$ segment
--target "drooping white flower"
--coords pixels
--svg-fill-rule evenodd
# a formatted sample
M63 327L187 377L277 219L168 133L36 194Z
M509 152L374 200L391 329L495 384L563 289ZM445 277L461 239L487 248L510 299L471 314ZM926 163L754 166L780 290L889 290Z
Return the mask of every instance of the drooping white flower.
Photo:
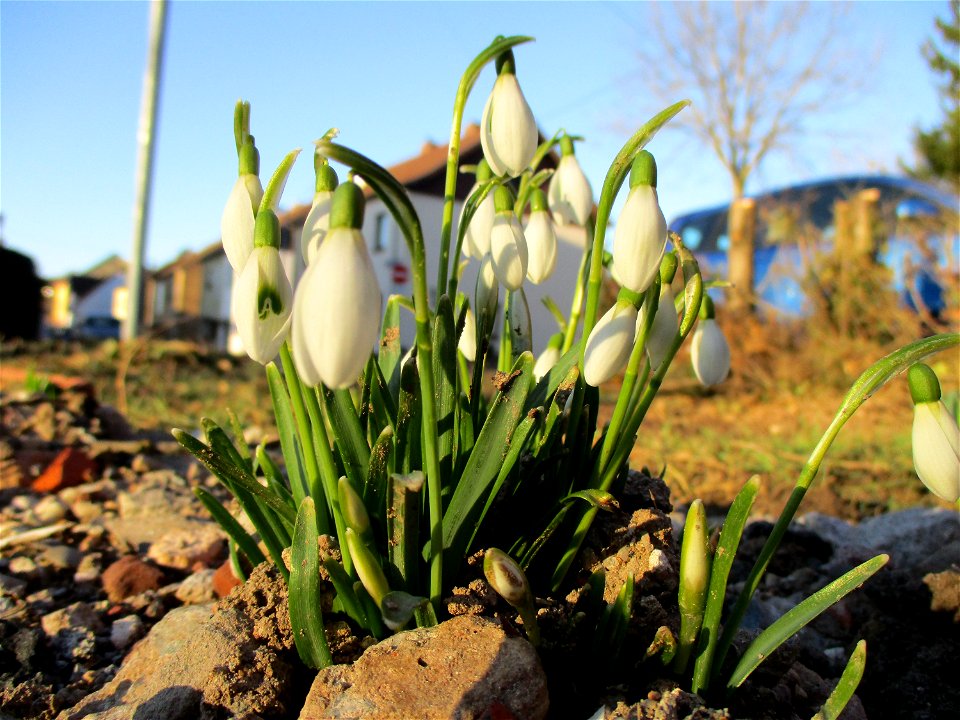
M527 272L528 258L528 248L522 227L513 210L513 201L509 190L505 187L501 186L496 188L495 204L496 212L492 229L490 251L496 276L499 281L508 291L520 289Z
M556 223L585 226L589 220L593 207L593 198L592 189L574 153L573 142L568 136L562 136L561 143L562 156L555 172L549 183L548 192L549 205Z
M538 381L552 369L560 359L561 355L560 343L563 340L562 335L558 335L553 337L547 347L536 360L533 371L535 379ZM556 337L559 337L560 342L554 342Z
M631 302L619 301L603 315L593 328L587 340L584 352L584 379L587 384L597 387L613 377L625 368L632 350L636 330L637 310Z
M499 283L494 268L492 256L488 253L482 260L478 274L475 295L475 306L477 310L478 318L484 318L486 323L492 326L497 313L499 296Z
M343 388L352 385L360 375L378 339L380 323L381 295L373 265L359 227L362 223L362 192L352 183L345 183L336 190L331 218L331 227L312 262L301 279L295 296L292 341L293 359L302 380L312 387L321 382L329 388ZM360 205L344 222L344 212L337 213L340 202Z
M333 191L319 191L315 193L312 206L305 220L301 237L301 249L304 260L307 265L311 263L329 229L330 215L330 210L332 203Z
M555 270L557 259L557 241L556 234L543 191L538 189L533 194L531 204L531 213L524 229L524 234L528 250L527 277L533 284L538 284L549 278Z
M274 359L289 332L293 295L293 291L282 264L278 248L263 245L252 250L242 271L237 277L232 298L232 312L240 338L247 353L253 360L265 364Z
M665 219L659 205L656 188L656 167L652 155L643 150L634 162L630 180L631 188L616 226L614 235L613 256L614 273L622 285L637 293L644 292L651 284L659 271L667 240L667 228Z
M521 90L514 72L513 54L508 51L498 59L498 76L484 109L481 122L481 143L484 155L495 175L513 177L519 176L532 160L537 148L539 134L533 114Z
M709 296L704 296L697 327L694 331L691 341L691 361L696 376L702 385L709 387L719 384L728 376L730 368L730 350L722 330L717 324L713 314L713 304Z
M255 210L258 208L264 192L259 179L255 174L242 174L237 179L227 200L221 219L221 237L225 253L234 271L238 273L244 269L246 262L254 247Z
M477 344L476 329L476 321L472 310L468 308L465 315L463 328L458 341L458 349L468 361L473 362L476 357Z
M912 447L914 466L919 478L932 493L953 504L960 498L960 429L955 418L940 399L941 395L939 382L931 367L918 362L909 369L908 378L912 397L915 404L912 428Z
M476 209L464 233L463 246L462 250L465 256L480 259L490 250L490 237L495 213L494 194L491 190L484 197ZM476 173L477 181L469 192L471 196L480 185L490 179L491 175L489 164L482 158L478 164ZM463 212L466 208L465 204L460 216L460 227L463 222Z
M650 365L653 370L657 369L665 358L679 330L678 314L675 308L675 297L670 284L661 285L658 305L646 343L645 349L650 360ZM647 309L646 303L639 312L637 323L637 333L645 320Z

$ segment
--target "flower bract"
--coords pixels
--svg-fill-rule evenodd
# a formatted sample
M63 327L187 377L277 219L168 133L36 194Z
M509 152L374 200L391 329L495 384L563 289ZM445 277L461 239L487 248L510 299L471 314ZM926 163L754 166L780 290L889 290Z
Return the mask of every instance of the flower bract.
M237 277L232 298L232 314L237 326L237 330L247 354L256 361L265 364L274 359L289 332L292 306L293 291L281 261L279 251L273 247L257 247L252 250L242 271Z

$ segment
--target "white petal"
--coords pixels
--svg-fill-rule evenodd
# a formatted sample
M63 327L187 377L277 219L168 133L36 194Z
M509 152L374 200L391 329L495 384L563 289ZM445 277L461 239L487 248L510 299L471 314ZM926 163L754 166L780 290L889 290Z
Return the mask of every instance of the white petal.
M478 274L475 295L475 306L479 315L487 315L487 322L492 323L496 315L498 304L499 283L495 271L492 256L488 253L483 257Z
M463 251L465 255L471 256L480 260L490 250L490 237L495 215L493 192L489 192L477 208L464 234ZM477 188L476 184L471 193ZM461 211L461 223L463 214Z
M559 348L553 347L547 347L536 361L533 371L535 379L538 381L553 368L561 357Z
M232 311L243 346L249 356L256 361L265 364L275 358L289 331L293 292L276 248L261 247L253 249L242 272L237 276L232 299Z
M476 321L473 313L468 307L464 322L464 326L458 341L458 348L467 360L473 362L476 357L477 342L476 337Z
M556 266L557 256L557 240L550 214L544 211L531 212L524 234L528 250L527 278L535 284L539 284L551 276Z
M537 149L538 130L531 110L525 99L515 75L505 74L498 76L484 109L481 124L481 143L485 157L496 175L518 176L530 163Z
M225 253L234 271L239 273L243 271L247 260L254 247L254 231L255 221L252 202L245 179L242 175L237 180L232 189L224 209L221 220L221 237Z
M575 155L567 155L562 157L548 187L548 202L557 224L571 224L583 226L588 222L593 206L592 189Z
M701 384L708 387L718 384L728 377L730 366L730 353L728 344L722 331L713 319L700 319L691 341L691 358L694 371Z
M674 300L674 295L670 286L661 287L659 302L650 332L646 342L646 351L650 360L651 368L655 370L663 361L679 330L679 322ZM646 305L643 305L638 315L637 326L638 334L646 313Z
M494 272L501 285L510 291L514 291L520 288L527 272L528 256L528 250L523 230L515 216L511 213L498 213L495 218L491 236L491 250Z
M655 188L648 186L639 186L631 189L615 229L613 249L613 263L616 276L622 285L635 292L644 292L651 284L659 271L661 261L665 251L667 232L666 222L660 209Z
M584 379L587 384L595 387L612 378L626 366L632 349L635 335L637 312L630 303L618 303L605 313L590 332L584 352Z
M305 262L308 266L315 256L318 249L329 229L330 217L330 211L332 203L332 191L320 191L315 194L312 206L304 223L301 238L301 251Z
M351 386L362 372L379 336L381 296L375 273L360 230L337 228L328 233L298 287L294 304L294 359L300 358L297 368L306 382L312 385L319 381L332 389Z
M955 419L941 401L916 404L912 429L913 458L916 471L920 479L932 493L949 502L954 503L960 498L960 431Z

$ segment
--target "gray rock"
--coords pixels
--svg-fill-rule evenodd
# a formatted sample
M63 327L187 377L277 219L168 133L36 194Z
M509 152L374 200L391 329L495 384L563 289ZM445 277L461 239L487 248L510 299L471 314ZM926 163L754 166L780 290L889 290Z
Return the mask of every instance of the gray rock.
M196 564L209 566L215 563L225 548L225 533L213 522L191 522L189 526L172 530L159 537L150 547L147 557L161 566L182 570L188 570Z
M354 720L377 720L473 718L502 716L538 720L546 716L549 702L545 675L535 649L523 638L507 637L499 624L484 618L464 614L434 627L399 633L370 648L352 665L337 665L322 669L312 685L299 720L350 718Z
M10 596L23 599L28 584L25 580L4 574L0 574L0 595L6 596Z
M94 609L87 603L77 602L65 608L48 613L41 618L41 627L48 637L53 637L64 631L103 630L103 625Z
M79 565L83 556L77 549L66 545L59 544L45 545L36 557L36 559L39 565L51 568L58 571L65 570L75 570Z
M114 621L111 625L110 635L111 643L118 649L124 649L143 636L145 628L143 623L137 615L129 615Z
M211 602L216 599L214 590L213 577L216 571L212 569L204 569L192 574L182 581L175 592L175 596L181 603L188 605L201 604Z

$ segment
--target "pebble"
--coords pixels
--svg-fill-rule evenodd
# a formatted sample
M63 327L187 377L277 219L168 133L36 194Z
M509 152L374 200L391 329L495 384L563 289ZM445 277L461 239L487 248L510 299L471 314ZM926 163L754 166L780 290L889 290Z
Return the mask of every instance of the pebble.
M188 570L199 564L208 567L216 563L224 550L225 542L223 531L215 523L196 523L196 527L189 529L175 529L165 534L150 546L147 557L161 566L181 570Z
M110 640L114 647L120 650L128 647L145 634L145 627L141 619L136 615L128 615L114 621L111 626L110 633Z
M67 515L69 511L67 504L63 502L60 498L54 495L47 495L39 500L33 508L32 513L38 524L49 524L57 522L64 519Z
M74 575L74 582L79 584L84 583L93 582L99 579L102 571L100 553L91 553L83 556L78 566Z
M41 626L45 634L49 637L54 637L62 631L97 631L104 628L97 614L88 603L78 602L70 605L65 608L47 613L41 619Z
M75 570L79 565L83 556L77 549L63 544L45 545L36 557L40 565L48 567L58 571L69 570Z
M0 574L0 594L7 595L19 598L23 598L25 592L28 584L25 580L8 575Z
M136 595L148 590L156 590L161 586L163 578L163 571L144 562L134 555L127 555L117 560L104 570L101 576L104 589L109 599L113 602L120 602L131 596Z
M213 579L216 571L212 569L203 569L192 574L182 581L174 596L185 605L201 604L213 601L215 597Z
M8 565L8 571L16 575L22 576L27 580L34 579L38 574L39 570L37 564L32 558L24 556L18 556L10 559Z

